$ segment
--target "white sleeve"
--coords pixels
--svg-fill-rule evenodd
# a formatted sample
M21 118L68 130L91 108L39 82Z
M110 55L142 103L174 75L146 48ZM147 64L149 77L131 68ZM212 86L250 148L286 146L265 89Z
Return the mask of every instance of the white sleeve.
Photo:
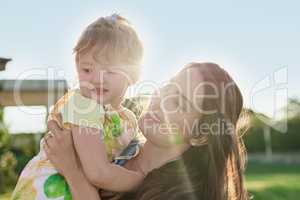
M63 123L71 123L78 126L94 128L99 129L103 129L103 126L105 114L103 106L99 104L94 100L87 98L83 96L80 93L76 92L74 94L70 96L65 104L59 109L59 113L61 113Z

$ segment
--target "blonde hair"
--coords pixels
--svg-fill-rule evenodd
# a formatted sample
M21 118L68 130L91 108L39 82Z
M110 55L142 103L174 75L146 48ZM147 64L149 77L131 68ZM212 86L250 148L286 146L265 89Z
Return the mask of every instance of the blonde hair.
M126 66L129 69L124 69L128 74L132 80L130 81L136 82L138 78L139 74L139 69L142 62L143 54L143 47L142 43L133 27L129 22L129 21L117 14L115 14L105 17L101 17L96 20L89 25L87 27L83 32L73 50L75 54L77 63L81 55L86 53L93 47L97 44L97 50L93 57L97 63L104 65Z

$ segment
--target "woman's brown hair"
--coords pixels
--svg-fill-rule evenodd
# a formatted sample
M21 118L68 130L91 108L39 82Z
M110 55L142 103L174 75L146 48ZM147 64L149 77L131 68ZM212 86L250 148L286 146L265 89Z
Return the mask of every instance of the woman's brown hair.
M212 63L191 63L185 68L196 67L206 83L211 83L204 86L204 95L214 94L216 89L219 93L218 98L203 99L203 103L202 107L206 110L217 110L213 113L201 113L201 117L197 126L192 130L192 141L207 141L203 143L193 146L183 153L180 159L166 164L159 168L154 170L148 174L142 184L135 193L125 195L122 199L157 200L187 200L192 199L215 200L245 200L249 198L245 188L243 177L245 161L245 153L242 139L238 132L237 127L239 116L242 110L243 101L241 93L236 84L226 71L217 65ZM210 128L217 124L218 130L211 129L205 133L201 128L201 124L207 124Z

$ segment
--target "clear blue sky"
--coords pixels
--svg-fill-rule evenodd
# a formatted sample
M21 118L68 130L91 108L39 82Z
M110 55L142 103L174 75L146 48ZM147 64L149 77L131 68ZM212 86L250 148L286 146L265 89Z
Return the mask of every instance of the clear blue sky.
M136 28L144 43L145 49L145 59L142 80L152 80L159 83L167 79L178 70L185 63L192 61L213 61L223 66L234 78L242 90L246 103L250 105L251 89L256 88L257 83L269 76L282 67L287 67L287 76L279 75L283 81L288 83L282 86L287 90L290 97L300 96L299 86L300 62L299 58L300 48L300 2L295 0L279 1L264 0L240 1L236 0L226 1L160 1L156 0L148 1L115 1L111 0L103 1L97 0L81 1L77 0L27 1L5 0L1 2L0 17L0 56L13 58L6 71L0 73L0 79L11 79L18 78L21 72L35 68L46 68L50 66L65 71L65 78L71 82L75 80L75 76L72 49L79 35L85 26L98 17L116 12L128 18ZM273 92L267 90L256 97L254 109L272 115L273 107L270 102L273 102ZM31 76L27 78L48 78Z

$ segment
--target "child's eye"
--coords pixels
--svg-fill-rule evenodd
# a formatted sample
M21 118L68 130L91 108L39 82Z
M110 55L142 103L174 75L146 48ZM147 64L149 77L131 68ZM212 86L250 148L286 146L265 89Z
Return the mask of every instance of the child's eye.
M91 69L85 68L81 69L86 73L90 73L91 71Z

